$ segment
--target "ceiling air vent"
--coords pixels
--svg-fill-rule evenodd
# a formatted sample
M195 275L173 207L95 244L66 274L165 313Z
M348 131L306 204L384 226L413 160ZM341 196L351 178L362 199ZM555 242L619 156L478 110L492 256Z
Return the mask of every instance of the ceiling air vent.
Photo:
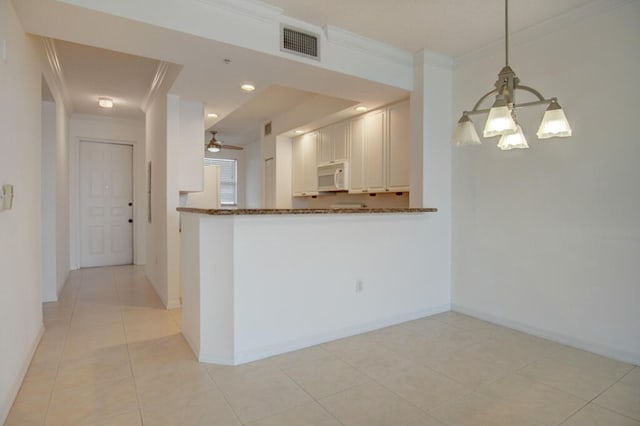
M319 39L318 35L289 27L283 26L281 28L281 43L280 47L282 51L293 53L305 57L319 60Z

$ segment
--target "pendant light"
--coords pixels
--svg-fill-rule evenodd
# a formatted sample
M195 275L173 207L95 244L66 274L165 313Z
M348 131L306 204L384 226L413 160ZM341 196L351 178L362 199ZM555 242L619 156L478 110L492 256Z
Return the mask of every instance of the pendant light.
M556 98L545 99L538 91L530 87L521 85L519 79L509 65L508 0L505 0L505 65L499 73L494 89L482 96L476 103L471 111L464 111L452 136L451 143L458 146L465 145L476 145L481 143L472 121L469 117L471 115L489 113L483 132L484 138L500 136L498 148L504 150L529 148L522 130L515 117L516 108L548 104L537 133L538 139L546 139L554 137L570 137L572 132L564 112L558 103ZM525 91L534 95L539 100L520 104L515 103L515 94L517 90ZM480 105L491 95L495 95L495 101L490 109L480 109Z

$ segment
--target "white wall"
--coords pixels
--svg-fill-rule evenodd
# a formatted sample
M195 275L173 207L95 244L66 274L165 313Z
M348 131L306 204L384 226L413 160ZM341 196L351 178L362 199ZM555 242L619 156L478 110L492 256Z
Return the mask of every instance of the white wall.
M183 332L201 361L229 364L241 363L432 314L449 310L449 283L441 280L439 247L432 237L439 220L436 213L404 214L213 216L186 213L183 218L183 256L191 266L185 270L185 296ZM362 292L355 291L357 281L362 281Z
M177 143L179 147L178 154L179 163L178 186L180 191L202 191L204 188L204 177L201 170L205 139L204 134L204 106L202 102L187 101L183 99L179 99L179 139Z
M43 101L41 106L42 150L41 188L42 234L42 302L56 301L58 297L56 263L56 194L56 168L57 164L56 145L56 103L51 101Z
M0 317L3 325L0 329L0 423L4 422L19 388L43 329L42 318L41 227L41 72L38 43L23 32L10 1L0 0L0 40L7 40L7 61L0 60L0 184L14 184L13 209L0 212L0 267Z
M168 299L166 266L167 262L167 212L166 208L167 200L167 172L166 168L167 156L167 98L165 94L156 96L146 111L145 129L146 145L146 160L151 163L152 168L151 177L151 223L147 223L146 232L146 253L147 261L145 265L145 272L156 292L166 305Z
M60 88L49 67L43 64L43 91L48 91L53 99L42 103L42 222L43 302L56 301L59 294L67 279L71 268L70 257L70 215L69 148L69 120L68 109Z
M245 208L262 208L262 168L263 162L262 157L260 139L254 142L244 146L245 168L244 178L245 186Z
M144 145L145 141L145 130L143 121L117 119L108 117L74 114L70 120L69 131L70 208L69 214L71 226L71 257L72 269L80 268L80 263L79 194L79 144L81 140L131 144L133 148L133 191L134 223L134 264L144 264L146 260L146 246L145 241L147 205L146 200L146 170Z
M70 122L69 111L58 88L52 86L51 90L56 104L56 200L55 204L56 218L56 293L59 294L66 282L71 268L71 237L70 232L71 228L70 215L70 145Z
M633 363L640 364L640 213L640 166L640 145L636 128L640 106L640 85L634 83L640 73L640 2L630 2L600 15L585 14L580 20L561 22L561 28L547 28L513 39L510 63L524 84L534 87L547 96L557 96L566 112L574 132L572 138L538 141L534 135L545 107L530 109L518 113L531 149L502 152L495 147L496 139L487 140L482 146L455 150L453 156L454 232L452 301L455 309ZM504 60L501 45L477 55L461 59L455 71L454 110L457 117L491 87ZM486 117L474 119L480 132Z

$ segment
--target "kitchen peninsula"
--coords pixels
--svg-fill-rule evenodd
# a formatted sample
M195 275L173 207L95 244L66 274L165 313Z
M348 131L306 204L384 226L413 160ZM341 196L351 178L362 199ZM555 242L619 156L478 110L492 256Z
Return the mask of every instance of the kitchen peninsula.
M438 277L430 277L427 259L439 257L429 239L433 228L434 208L378 209L345 209L229 210L180 208L182 229L182 272L183 334L201 362L235 365L448 310L450 306L448 290Z

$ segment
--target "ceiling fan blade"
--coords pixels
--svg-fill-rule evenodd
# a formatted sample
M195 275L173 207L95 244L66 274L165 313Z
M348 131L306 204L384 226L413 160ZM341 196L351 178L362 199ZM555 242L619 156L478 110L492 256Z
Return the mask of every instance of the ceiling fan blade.
M239 150L243 150L245 148L238 146L230 145L226 144L222 144L219 146L223 149Z

